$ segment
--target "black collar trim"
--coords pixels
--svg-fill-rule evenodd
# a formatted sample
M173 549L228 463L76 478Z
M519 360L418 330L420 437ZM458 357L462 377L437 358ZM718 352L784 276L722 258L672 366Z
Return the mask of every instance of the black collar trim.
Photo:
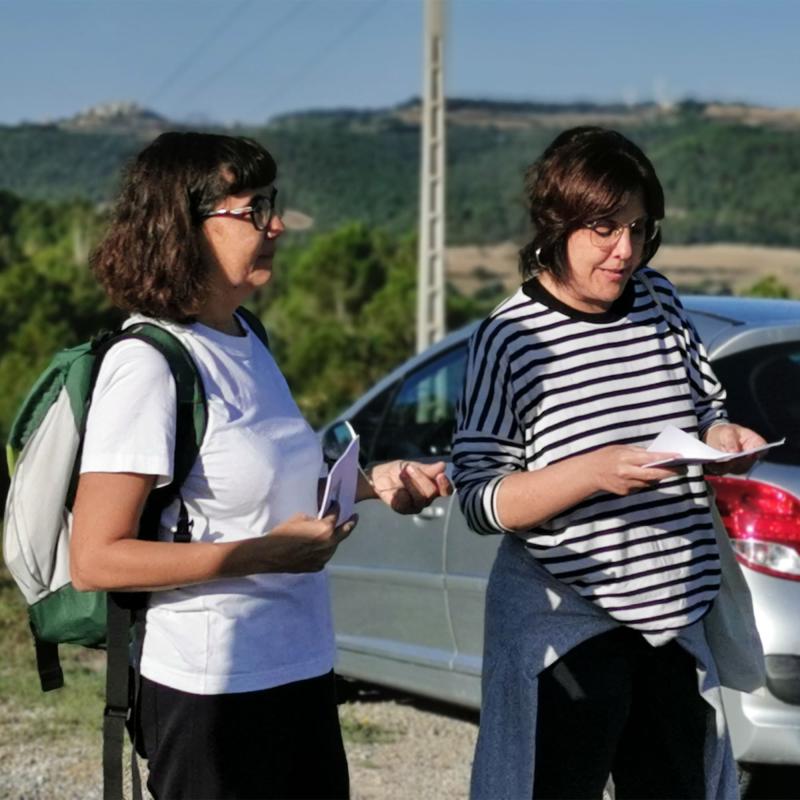
M574 320L587 322L595 324L606 324L616 322L628 315L634 305L635 295L632 278L628 280L622 294L607 311L596 313L586 312L575 309L554 296L534 276L523 283L522 288L524 292L530 299L541 303L551 310L558 312Z

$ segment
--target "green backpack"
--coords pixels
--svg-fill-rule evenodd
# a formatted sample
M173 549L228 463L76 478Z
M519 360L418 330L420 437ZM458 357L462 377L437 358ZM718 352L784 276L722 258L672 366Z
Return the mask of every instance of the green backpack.
M144 607L146 595L137 593L77 592L70 582L69 549L73 504L78 478L83 437L92 393L104 354L118 342L136 338L156 348L167 360L178 390L173 482L151 492L142 516L139 537L155 539L161 512L178 497L181 506L174 541L191 541L191 523L179 492L198 455L207 422L206 398L200 376L188 350L167 330L154 323L137 323L117 332L100 334L91 341L57 353L33 386L14 419L6 448L11 482L6 503L2 552L6 565L25 598L36 651L37 666L43 692L64 686L57 645L65 643L108 648L104 735L105 797L121 797L121 772L105 763L120 753L129 704L128 674L130 631L136 610ZM259 319L242 307L236 311L268 348L267 335Z

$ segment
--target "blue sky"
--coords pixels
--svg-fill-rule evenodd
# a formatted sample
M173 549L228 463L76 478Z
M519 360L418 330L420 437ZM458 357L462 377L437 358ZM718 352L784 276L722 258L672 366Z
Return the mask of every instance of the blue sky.
M261 122L278 113L306 108L389 106L421 92L422 0L0 0L0 124L61 118L100 102L131 100L176 120L197 116L223 121ZM800 3L796 0L449 0L446 51L446 91L452 96L529 100L671 101L690 97L800 108Z

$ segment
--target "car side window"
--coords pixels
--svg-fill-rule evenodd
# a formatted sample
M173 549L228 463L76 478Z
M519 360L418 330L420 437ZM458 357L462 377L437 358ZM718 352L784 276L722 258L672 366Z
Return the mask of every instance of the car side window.
M360 459L363 467L370 460L374 442L390 400L398 388L397 382L372 399L356 414L349 421L360 438Z
M416 458L445 457L449 455L455 423L455 408L462 389L466 360L466 347L460 346L440 355L406 377L387 411L374 446L372 460L386 460L398 458Z

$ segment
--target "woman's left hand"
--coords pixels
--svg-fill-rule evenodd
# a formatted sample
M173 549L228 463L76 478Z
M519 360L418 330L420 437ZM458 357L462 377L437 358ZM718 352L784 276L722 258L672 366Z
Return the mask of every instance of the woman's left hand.
M375 465L370 471L370 480L373 496L381 500L396 512L404 514L416 514L429 505L434 499L452 494L453 487L446 475L444 462L428 463L400 460Z
M765 439L751 429L731 423L721 423L712 426L706 433L704 439L706 444L719 450L734 453L759 447L767 443ZM737 473L743 473L749 470L758 459L758 455L753 455L715 464L711 463L705 466L706 471L714 474Z

